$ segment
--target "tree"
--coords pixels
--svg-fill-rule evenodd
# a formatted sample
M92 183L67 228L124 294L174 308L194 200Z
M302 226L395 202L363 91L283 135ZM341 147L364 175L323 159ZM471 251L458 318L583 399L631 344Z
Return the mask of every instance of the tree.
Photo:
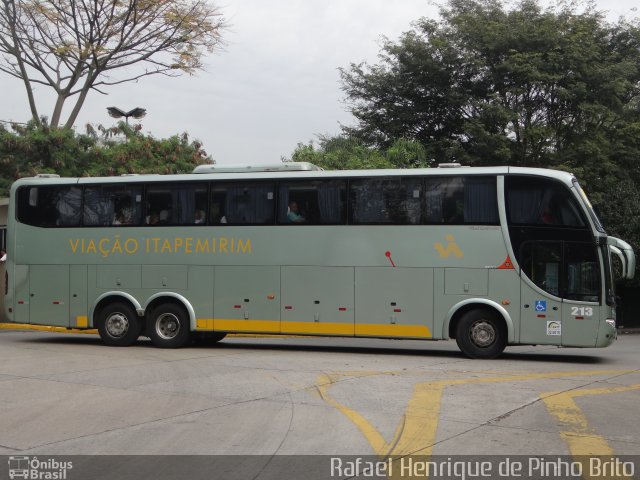
M292 156L290 161L309 162L328 170L397 168L428 167L430 163L426 156L426 150L419 142L405 139L397 139L387 148L381 149L365 145L362 141L356 138L341 136L334 137L320 136L317 149L311 141L307 144L299 143Z
M156 74L172 76L194 72L202 67L202 57L205 51L211 51L220 44L223 19L217 8L201 0L2 0L0 12L0 71L20 79L26 90L33 122L40 126L41 120L34 93L34 86L39 84L52 88L57 96L49 124L53 129L62 126L69 128L73 125L90 90L102 93L105 87ZM69 99L73 99L73 105L67 119L63 121L63 107Z
M621 21L614 25L604 22L602 14L587 6L581 14L570 9L576 5L544 10L535 0L524 0L509 11L498 0L452 0L441 11L441 21L422 19L396 42L385 41L378 65L355 64L341 71L344 90L358 123L345 131L379 145L386 145L398 138L410 138L420 141L438 161L450 161L453 156L467 164L503 164L545 166L573 163L585 140L608 137L610 131L627 123L630 114L635 115L640 97L640 30L637 22Z
M39 126L32 122L25 126L15 125L9 130L0 123L0 197L7 197L12 181L25 176L32 176L39 173L53 173L69 177L94 176L105 176L135 173L158 173L162 174L189 173L195 166L212 161L198 141L190 141L186 133L165 139L156 139L149 135L142 134L139 128L127 126L123 121L113 128L98 127L98 131L90 127L86 134L77 134L71 129L51 129L44 125ZM119 140L122 134L127 136L127 142Z

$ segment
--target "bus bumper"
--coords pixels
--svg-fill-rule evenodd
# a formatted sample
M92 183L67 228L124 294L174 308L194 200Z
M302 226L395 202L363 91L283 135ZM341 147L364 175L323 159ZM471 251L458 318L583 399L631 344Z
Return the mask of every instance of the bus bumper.
M606 319L605 321L601 322L596 342L596 347L606 347L612 344L617 337L617 331L614 319Z

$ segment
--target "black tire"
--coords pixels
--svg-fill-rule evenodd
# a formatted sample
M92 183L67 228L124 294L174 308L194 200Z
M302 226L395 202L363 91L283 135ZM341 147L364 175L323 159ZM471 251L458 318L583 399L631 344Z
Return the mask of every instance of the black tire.
M227 332L201 332L194 335L194 340L196 344L204 345L208 345L218 343L227 336Z
M115 302L107 305L100 311L97 317L97 326L101 339L105 345L123 347L134 344L142 332L143 324L142 320L130 305L122 302Z
M191 338L190 325L189 316L183 307L170 303L157 306L151 313L148 320L148 333L152 342L156 347L165 348L179 348L185 346Z
M456 327L456 341L461 351L470 358L483 359L490 359L498 357L504 350L507 344L507 332L503 320L494 313L489 310L483 309L476 309L468 312L463 315Z

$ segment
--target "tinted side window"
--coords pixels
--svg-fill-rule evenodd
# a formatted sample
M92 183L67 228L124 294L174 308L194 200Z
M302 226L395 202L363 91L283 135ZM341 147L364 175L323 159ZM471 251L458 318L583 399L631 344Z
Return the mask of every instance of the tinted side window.
M600 292L600 280L599 259L597 253L596 248L593 244L574 242L565 242L565 258L564 260L565 268L566 290L564 298L581 301L591 301L595 302L599 300Z
M425 185L426 209L425 221L429 224L455 224L492 225L499 224L496 183L495 177L444 177L442 178L427 178Z
M562 242L549 241L551 242L525 242L522 246L519 260L521 264L523 271L529 278L532 282L543 290L555 296L560 297L560 281L562 257Z
M253 182L249 183L213 183L211 189L210 224L227 224L246 225L274 224L275 194L275 186L273 182Z
M509 223L516 225L558 226L575 227L585 227L585 221L578 203L566 186L553 180L522 176L512 176L506 178L507 194L507 212Z
M142 213L142 186L138 185L98 185L85 187L84 198L83 220L84 226L132 225L141 225Z
M315 181L302 181L280 182L278 193L278 224L308 224L312 225L333 224L340 224L345 223L345 212L346 182L342 180L319 180Z
M580 242L544 241L528 241L521 245L520 260L523 271L538 287L555 296L573 300L598 302L600 295L600 274L598 257L595 244Z
M408 224L415 225L421 223L422 213L422 178L373 178L371 179L358 179L352 180L350 188L351 212L351 224Z
M43 227L64 226L76 226L80 224L82 192L80 188L73 186L26 186L19 189L17 195L17 216L19 221L26 224Z
M145 224L150 225L204 225L206 222L207 188L206 184L188 184L170 185L164 184L151 184L147 186L146 199L147 206Z

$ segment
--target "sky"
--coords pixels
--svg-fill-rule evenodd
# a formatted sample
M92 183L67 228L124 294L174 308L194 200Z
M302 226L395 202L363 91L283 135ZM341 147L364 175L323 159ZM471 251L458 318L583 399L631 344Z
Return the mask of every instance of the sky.
M110 87L105 95L91 92L74 127L83 132L85 123L111 125L117 121L107 115L106 107L115 106L126 111L138 106L147 109L147 116L139 121L146 132L159 139L187 131L191 139L198 139L218 164L244 164L277 163L282 157L289 158L298 144L316 140L318 134L340 134L340 125L352 125L356 122L349 112L341 86L338 68L361 62L376 63L383 37L395 40L421 17L438 18L438 3L426 0L216 0L229 25L223 34L225 46L204 59L205 71L172 79L158 75L143 78L137 82ZM24 85L3 74L0 78L0 120L26 122L30 117ZM607 11L611 20L623 15L635 17L634 0L617 0L614 5L604 0L597 0L600 9ZM36 89L41 114L51 115L54 97L42 86Z

